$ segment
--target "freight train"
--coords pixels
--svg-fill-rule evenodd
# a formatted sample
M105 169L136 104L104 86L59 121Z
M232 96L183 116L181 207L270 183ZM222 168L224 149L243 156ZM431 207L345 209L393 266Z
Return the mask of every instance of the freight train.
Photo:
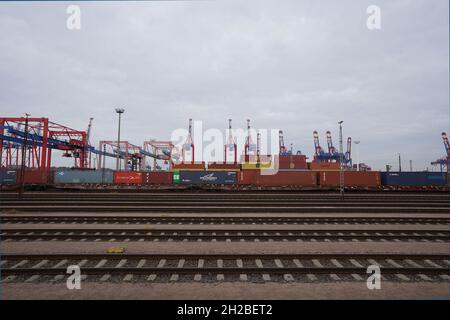
M207 170L186 170L138 172L132 171L114 171L109 169L91 170L86 170L63 168L56 168L46 172L27 170L23 173L19 170L0 170L0 185L4 188L13 188L22 183L22 177L26 186L54 187L61 188L154 188L169 188L184 189L189 188L222 189L295 190L335 190L339 188L340 182L340 171L330 170L291 169L279 169L275 174L266 174L266 170L252 169L236 169L232 170L208 168ZM450 190L450 177L444 172L412 172L344 171L344 184L346 189L363 190Z

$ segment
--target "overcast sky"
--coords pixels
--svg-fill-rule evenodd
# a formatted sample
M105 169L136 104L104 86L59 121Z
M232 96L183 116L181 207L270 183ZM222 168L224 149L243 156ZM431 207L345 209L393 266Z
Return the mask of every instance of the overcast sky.
M314 153L312 131L319 130L322 145L326 145L325 131L331 129L336 147L338 143L338 120L344 120L344 135L360 141L358 158L378 170L388 163L397 165L397 154L402 153L404 167L409 167L408 160L412 158L415 169L424 169L430 162L445 155L440 132L449 130L449 14L448 0L295 1L216 1L121 2L0 3L0 116L19 116L27 112L78 129L85 129L90 117L94 118L91 142L116 139L117 118L113 108L124 107L122 138L139 145L145 140L152 138L167 140L175 128L187 127L189 117L203 121L204 128L226 129L228 118L232 118L236 127L245 127L245 119L250 118L254 127L283 129L286 142L311 157ZM74 3L81 7L81 30L66 29L67 5ZM381 8L381 30L370 30L366 27L367 7L373 3Z

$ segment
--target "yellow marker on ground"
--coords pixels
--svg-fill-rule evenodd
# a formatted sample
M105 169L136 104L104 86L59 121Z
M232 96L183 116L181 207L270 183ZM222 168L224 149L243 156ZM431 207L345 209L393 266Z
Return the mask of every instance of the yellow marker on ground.
M121 247L111 247L107 249L107 253L123 253L125 252L125 248Z

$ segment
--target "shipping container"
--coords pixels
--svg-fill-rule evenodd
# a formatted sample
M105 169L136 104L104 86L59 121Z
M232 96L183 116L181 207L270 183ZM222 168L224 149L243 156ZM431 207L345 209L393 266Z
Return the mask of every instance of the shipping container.
M69 169L57 169L55 173L55 179L54 177L55 184L109 184L113 183L113 171L109 169L101 170L91 170Z
M205 170L205 162L196 162L194 163L174 163L172 167L173 170L194 171Z
M173 174L172 172L164 171L157 171L153 172L147 172L143 173L143 183L146 184L172 184L172 178Z
M179 183L182 184L236 184L237 172L233 171L226 172L224 171L206 171L202 172L198 171L179 171Z
M340 170L340 166L339 163L335 162L332 163L328 162L311 162L309 165L309 169L313 171L338 171Z
M361 171L344 171L344 185L350 187L378 187L381 185L380 172L374 171L363 172ZM336 171L323 171L319 173L319 184L324 187L336 187L340 185L340 172Z
M241 166L242 170L254 170L267 169L271 169L272 167L272 163L268 162L265 163L263 162L259 163L242 163Z
M16 171L14 170L0 170L0 184L15 184L16 182Z
M143 180L143 173L141 172L127 171L115 171L113 177L113 182L116 184L142 184Z
M239 172L238 171L237 180L237 184L242 185L254 185L256 181L256 176L258 172L257 170L243 170Z
M274 159L275 164L278 160L278 168L281 169L308 169L305 155L275 155Z
M257 172L254 179L255 183L254 184L258 186L291 186L312 187L317 186L317 173L310 171L305 171L279 171L275 174L271 175L263 175L264 171Z
M208 163L208 170L211 171L240 171L241 167L241 165L240 164L228 163L218 163L214 162L212 163Z
M442 172L381 172L381 178L382 184L388 186L443 186L447 185L447 174Z
M52 170L44 171L38 170L26 169L24 172L24 183L27 184L36 184L40 185L51 184L54 182L54 171ZM16 173L16 179L17 183L22 183L22 179L21 170L17 170Z

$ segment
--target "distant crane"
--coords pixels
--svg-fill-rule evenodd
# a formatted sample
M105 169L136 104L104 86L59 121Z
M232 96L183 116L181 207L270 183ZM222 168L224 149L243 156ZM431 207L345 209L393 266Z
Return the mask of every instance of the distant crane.
M90 146L90 138L92 126L92 123L94 118L92 116L89 120L89 121L86 133L86 139L85 143L86 143L84 155L84 165L87 169L88 168L90 167L91 153L89 152Z
M314 145L315 151L314 162L330 162L334 161L339 162L340 156L339 152L334 146L332 140L331 133L330 131L326 131L328 151L326 153L320 145L319 136L317 131L313 131ZM351 150L351 141L352 143L351 137L347 137L347 151L343 155L344 166L352 167Z
M445 171L442 169L447 168L447 172L450 172L450 145L448 137L446 133L442 131L442 137L446 154L446 158L445 156L432 162L431 161L431 165L435 166L439 165L440 167L441 172Z
M315 152L315 158L318 158L324 154L324 152L320 144L318 133L319 132L315 131L313 133L314 142Z
M283 131L281 130L279 130L279 155L284 155L288 154L288 152L285 146L284 141Z
M228 151L234 152L234 164L237 164L237 147L236 140L237 139L233 138L232 131L232 119L228 119L229 124L228 128L229 130L228 139L224 147L224 163L227 163L227 155Z
M336 149L333 145L332 140L331 133L330 131L326 131L327 140L328 150L329 154L332 155L337 153Z
M194 153L195 149L195 148L192 137L192 120L190 117L189 122L189 129L188 136L185 143L183 144L182 151L182 162L184 163L185 161L186 151L191 151L191 163L194 163L195 159Z
M251 130L250 123L250 119L247 119L247 135L244 149L245 161L247 161L249 153L250 152L254 152L255 150L255 144L253 143L250 130Z

